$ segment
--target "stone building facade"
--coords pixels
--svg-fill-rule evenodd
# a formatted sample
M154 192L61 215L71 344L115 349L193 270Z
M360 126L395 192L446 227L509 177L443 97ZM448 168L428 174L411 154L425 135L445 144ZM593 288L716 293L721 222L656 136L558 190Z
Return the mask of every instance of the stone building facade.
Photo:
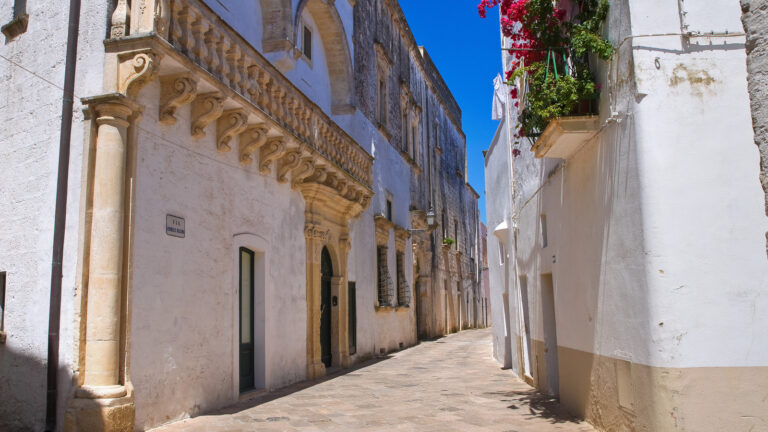
M225 406L253 390L271 390L415 344L420 337L432 337L474 325L478 282L479 225L476 192L467 185L465 140L459 107L424 49L417 46L397 2L386 0L263 0L248 2L221 0L119 0L109 3L80 0L77 55L66 61L64 54L76 42L67 36L68 4L14 1L15 8L0 7L7 43L0 48L1 101L0 219L0 386L0 422L2 430L39 430L46 424L57 430L141 430ZM63 155L55 145L62 132L62 84L74 70L74 111L69 142L68 187L57 187ZM60 325L56 326L53 311L51 250L55 236L63 234ZM55 201L66 199L66 219L54 218Z
M768 0L741 0L742 16L742 21L746 34L746 43L748 78L747 77L752 110L752 118L756 144L760 153L760 181L765 193L766 214L768 215L768 101L768 59ZM768 232L766 232L766 253L768 256Z
M764 193L760 186L760 153L754 143L764 119L759 98L759 52L765 52L759 41L761 8L751 9L744 21L759 26L748 40L742 31L741 10L736 2L680 2L652 3L634 0L611 0L609 15L602 29L616 50L610 60L591 63L597 82L602 85L598 115L554 119L539 138L516 140L518 112L512 101L506 100L506 113L486 154L488 243L495 359L544 392L557 396L567 409L605 431L710 431L766 429L768 410L764 384L768 378L768 346L753 343L768 337L768 323L759 317L768 309L768 262L764 254L766 219ZM570 9L580 2L559 2Z

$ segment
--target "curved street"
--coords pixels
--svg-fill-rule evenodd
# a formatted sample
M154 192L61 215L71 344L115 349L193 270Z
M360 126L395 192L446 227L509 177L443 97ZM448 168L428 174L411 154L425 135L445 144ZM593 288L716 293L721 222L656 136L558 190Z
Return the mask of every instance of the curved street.
M153 430L157 432L242 431L486 431L511 432L544 431L594 431L589 424L574 419L562 412L555 400L540 394L515 378L511 371L502 370L491 357L491 329L463 331L434 341L429 341L382 359L371 360L348 372L317 381L299 384L247 400L219 412L171 424Z

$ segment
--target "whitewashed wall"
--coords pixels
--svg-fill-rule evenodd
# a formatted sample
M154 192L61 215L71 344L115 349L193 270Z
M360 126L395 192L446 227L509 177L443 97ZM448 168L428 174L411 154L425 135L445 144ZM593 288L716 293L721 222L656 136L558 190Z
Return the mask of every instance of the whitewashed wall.
M156 123L160 85L155 81L142 91L142 101L147 107L139 138L135 217L131 335L131 379L135 388L137 427L150 427L182 417L201 413L236 401L238 396L237 381L237 307L236 286L239 271L233 258L237 249L234 239L235 234L248 233L263 240L266 266L265 295L266 373L266 388L273 389L306 378L306 317L304 211L303 198L287 184L278 184L274 176L259 175L257 165L243 168L237 160L237 152L222 154L216 150L214 125L209 126L203 139L195 140L189 136L189 106L183 107L174 126L160 126ZM186 218L186 238L180 240L164 234L166 213ZM258 333L261 322L255 324Z
M27 2L28 30L12 41L3 40L0 48L0 102L0 242L0 271L7 271L5 324L7 343L0 346L0 430L42 430L45 415L49 309L54 213L58 168L59 146L69 2ZM73 316L81 207L80 187L84 137L82 108L77 97L100 93L103 56L92 53L102 52L107 23L102 2L83 0L81 8L73 125L71 140L67 211L63 267L58 389L60 401L66 401L70 394L73 371ZM0 25L11 21L12 0L1 0L0 5Z

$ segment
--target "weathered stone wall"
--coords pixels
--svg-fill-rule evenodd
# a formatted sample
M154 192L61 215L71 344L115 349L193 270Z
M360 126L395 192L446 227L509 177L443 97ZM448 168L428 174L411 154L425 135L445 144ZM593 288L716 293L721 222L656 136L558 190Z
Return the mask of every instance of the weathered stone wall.
M747 36L746 48L747 52L748 86L751 100L752 118L755 135L755 142L759 149L761 158L761 168L760 181L765 192L766 206L766 214L768 214L768 0L741 0L742 20ZM768 233L766 233L766 251L768 255Z
M455 327L458 308L457 286L472 291L476 282L471 273L470 248L477 245L477 198L466 185L466 139L461 129L461 112L456 102L425 49L417 45L397 2L389 0L357 0L354 11L355 69L355 103L362 114L375 124L380 124L377 115L378 56L384 56L391 64L388 70L387 123L379 128L393 148L409 161L407 144L403 136L403 122L402 102L406 98L419 118L419 127L411 173L411 209L426 211L434 208L439 226L435 230L431 241L432 264L431 311L432 335L443 334L445 325L444 284L446 280L451 288L450 297L454 301L449 326ZM446 251L441 248L444 236L455 240L459 243Z

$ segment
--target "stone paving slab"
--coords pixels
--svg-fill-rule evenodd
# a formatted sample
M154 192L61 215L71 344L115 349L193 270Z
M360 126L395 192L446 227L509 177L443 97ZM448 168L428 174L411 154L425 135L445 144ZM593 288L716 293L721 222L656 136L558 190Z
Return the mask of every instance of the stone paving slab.
M152 432L276 431L393 432L397 431L440 432L526 432L549 431L595 431L589 424L567 415L553 399L535 392L531 387L515 378L511 371L504 371L491 357L491 340L490 329L464 331L399 352L383 360L369 362L356 369L344 371L319 381L301 383L245 401L211 414L170 424Z

